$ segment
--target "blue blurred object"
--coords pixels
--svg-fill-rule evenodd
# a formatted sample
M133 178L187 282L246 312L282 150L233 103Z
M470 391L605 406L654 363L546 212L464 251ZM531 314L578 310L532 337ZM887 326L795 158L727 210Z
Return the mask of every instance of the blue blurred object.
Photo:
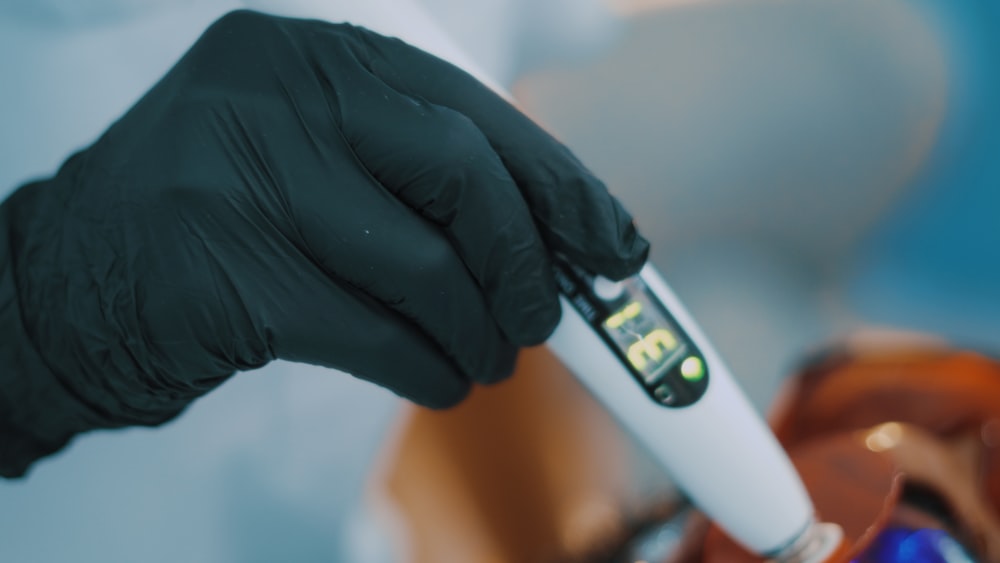
M1000 75L996 61L1000 50L1000 4L989 0L920 0L916 2L945 38L949 69L949 101L943 128L925 168L896 208L862 245L849 288L850 298L868 320L933 332L970 345L1000 348L1000 141Z
M888 528L881 533L874 543L861 558L852 563L970 563L974 562L961 545L945 531L936 529Z

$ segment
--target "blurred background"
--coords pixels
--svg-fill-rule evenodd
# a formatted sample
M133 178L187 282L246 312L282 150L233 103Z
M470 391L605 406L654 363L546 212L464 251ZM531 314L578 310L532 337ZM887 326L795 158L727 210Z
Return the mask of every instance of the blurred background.
M653 259L707 330L759 406L767 405L780 379L809 351L860 328L884 327L932 333L967 345L1000 347L1000 170L996 107L997 9L989 2L849 1L830 2L745 1L621 2L616 6L629 16L619 42L590 60L527 74L516 82L515 93L526 108L559 135L621 196L653 244Z
M90 142L156 80L214 18L237 6L360 23L447 56L514 93L521 107L568 144L626 204L653 245L653 259L717 345L759 409L766 409L781 381L805 355L860 328L928 332L967 345L1000 349L1000 139L999 8L989 0L413 0L217 0L173 2L150 0L11 0L0 8L0 194L33 176L50 174L70 152ZM93 434L40 466L24 481L0 483L0 561L378 561L380 537L363 524L361 491L380 449L390 440L400 403L380 389L319 369L279 363L255 374L238 377L165 428Z

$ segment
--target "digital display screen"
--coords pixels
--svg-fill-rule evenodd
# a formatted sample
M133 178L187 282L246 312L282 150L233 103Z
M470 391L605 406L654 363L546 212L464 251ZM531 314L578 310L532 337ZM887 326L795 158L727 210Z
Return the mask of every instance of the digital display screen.
M626 303L607 317L602 324L606 333L647 385L654 385L679 364L681 376L690 381L696 381L704 375L704 363L681 336L670 320L652 303L644 292L634 292Z
M557 260L554 271L558 287L570 304L595 331L619 360L627 373L657 405L669 408L684 408L694 404L706 393L709 383L709 365L697 345L679 324L660 297L638 276L619 281L596 277L584 270Z

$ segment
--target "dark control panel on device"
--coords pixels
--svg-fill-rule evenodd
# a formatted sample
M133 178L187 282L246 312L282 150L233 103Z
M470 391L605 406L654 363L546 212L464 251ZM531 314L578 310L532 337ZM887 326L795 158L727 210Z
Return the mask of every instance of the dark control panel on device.
M609 346L638 383L656 403L669 407L685 407L697 402L707 390L709 373L705 358L662 303L637 275L618 283L594 276L574 266L557 261L555 276L560 290L576 309Z

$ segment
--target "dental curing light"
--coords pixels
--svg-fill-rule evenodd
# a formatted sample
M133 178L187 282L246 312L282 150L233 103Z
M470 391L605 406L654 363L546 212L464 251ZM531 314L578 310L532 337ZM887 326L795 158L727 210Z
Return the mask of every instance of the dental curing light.
M667 471L678 487L712 520L750 551L783 563L825 562L839 547L843 536L839 526L815 522L813 505L794 466L760 415L756 412L693 319L653 267L647 264L638 275L617 283L597 276L557 259L556 277L562 296L563 318L548 343L553 352Z

